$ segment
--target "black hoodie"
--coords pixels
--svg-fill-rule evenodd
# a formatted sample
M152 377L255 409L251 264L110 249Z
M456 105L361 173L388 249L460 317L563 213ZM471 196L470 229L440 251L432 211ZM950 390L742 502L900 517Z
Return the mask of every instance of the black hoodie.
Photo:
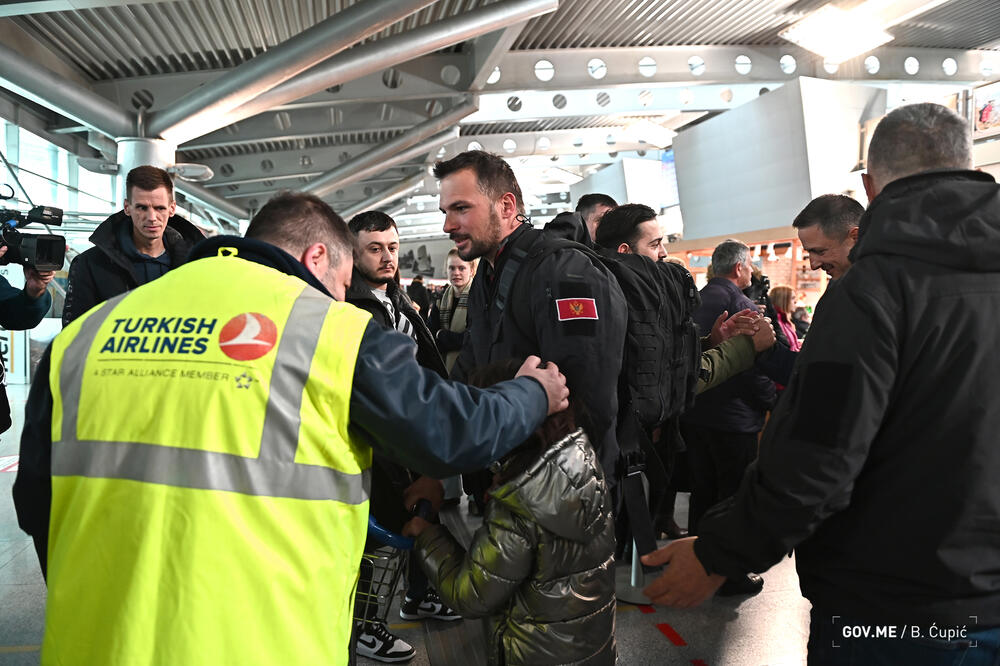
M879 622L910 622L918 624L1000 626L1000 445L1000 368L993 353L1000 301L1000 187L987 174L965 171L923 173L888 184L862 218L852 268L826 291L788 388L765 432L758 461L749 470L735 499L716 508L703 518L695 551L708 570L729 575L766 569L795 547L802 592L817 607L847 616Z
M62 319L64 326L99 303L137 287L144 282L137 275L133 263L134 259L121 244L120 238L123 233L130 233L131 219L122 210L109 217L99 225L89 239L95 246L78 255L70 267ZM163 237L163 241L170 259L170 269L175 268L184 262L192 246L204 238L202 232L185 218L175 215L169 218Z

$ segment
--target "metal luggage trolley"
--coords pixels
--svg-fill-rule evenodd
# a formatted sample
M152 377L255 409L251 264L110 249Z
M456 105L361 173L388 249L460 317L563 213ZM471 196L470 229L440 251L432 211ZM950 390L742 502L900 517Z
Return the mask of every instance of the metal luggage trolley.
M400 580L406 569L409 552L413 548L414 540L394 533L381 526L373 517L369 515L368 528L368 535L370 539L382 544L373 550L364 552L361 561L361 572L370 574L370 582L368 591L362 589L360 583L356 594L354 616L355 622L386 622L393 599L397 593Z

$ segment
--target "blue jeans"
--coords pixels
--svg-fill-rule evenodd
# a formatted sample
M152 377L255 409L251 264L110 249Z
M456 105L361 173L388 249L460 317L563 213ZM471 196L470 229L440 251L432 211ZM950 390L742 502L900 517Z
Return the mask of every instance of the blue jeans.
M968 625L965 636L952 639L931 637L929 628L919 628L920 638L913 637L914 627L898 625L893 628L879 627L874 623L843 617L833 618L835 614L812 608L807 657L810 666L1000 666L1000 628L979 628L973 624ZM874 637L874 631L883 631L882 637ZM866 630L870 636L854 637ZM954 628L941 627L940 631ZM940 630L935 625L934 634Z

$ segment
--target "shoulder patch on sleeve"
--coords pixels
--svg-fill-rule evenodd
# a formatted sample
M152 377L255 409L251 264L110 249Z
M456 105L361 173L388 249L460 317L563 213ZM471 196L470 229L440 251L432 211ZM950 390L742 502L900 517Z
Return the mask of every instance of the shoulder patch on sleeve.
M583 282L560 281L557 285L557 292L554 296L556 322L564 334L591 336L596 333L596 323L600 317L597 303L590 285Z
M595 299L591 298L563 298L556 300L558 321L564 321L574 319L591 319L595 320L599 318Z

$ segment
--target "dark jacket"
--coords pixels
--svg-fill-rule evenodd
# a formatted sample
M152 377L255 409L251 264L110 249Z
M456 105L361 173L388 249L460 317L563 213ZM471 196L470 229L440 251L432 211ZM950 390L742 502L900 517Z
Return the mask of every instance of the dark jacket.
M584 409L591 422L589 433L609 479L613 479L618 452L615 434L618 378L621 368L627 313L623 294L615 279L602 264L596 266L585 254L573 249L564 249L548 256L534 267L524 262L512 283L508 300L501 310L497 298L505 267L517 253L528 253L543 233L525 224L510 234L492 269L486 260L480 263L471 288L468 311L468 336L451 376L463 380L472 369L494 361L538 355L542 360L555 362L566 378L571 393ZM560 315L559 300L565 306L576 299L593 299L598 319L567 318L565 308Z
M580 212L568 211L559 214L544 226L545 234L578 242L594 250L596 245L590 235L589 230Z
M416 541L423 569L446 603L466 617L490 616L490 665L615 664L614 526L610 496L599 462L581 429L552 445L521 473L492 490L482 526L476 532L467 553L441 525L427 528ZM509 466L520 452L504 463Z
M401 316L405 316L414 328L417 351L417 359L421 366L431 369L443 377L447 377L443 359L424 320L412 306L410 300L394 281L387 283L387 296ZM345 295L345 301L370 313L376 323L386 329L395 330L397 325L388 311L374 294L362 275L356 268L352 276L351 284Z
M375 450L408 468L439 478L482 467L502 457L530 436L547 415L547 398L539 383L529 378L519 378L482 390L447 381L416 364L416 346L409 337L370 322L363 335L355 364L350 397L350 425L353 434L369 442ZM18 473L14 485L14 500L20 528L34 537L44 567L51 497L51 425L53 401L49 381L49 349L42 358L26 404ZM237 247L239 257L302 279L304 285L328 294L322 284L294 257L267 243L227 235L205 240L192 250L191 261L217 255L221 247ZM218 297L210 289L192 290L191 299L214 301ZM220 276L220 280L239 280L239 274ZM118 408L128 411L124 401Z
M44 291L37 299L33 298L23 289L17 289L11 286L5 278L0 277L0 326L8 330L23 330L30 329L38 325L51 307L52 299L48 290ZM0 433L5 432L12 425L10 405L6 393L6 382L0 382ZM5 373L1 359L0 361L0 372Z
M399 532L410 516L403 505L402 492L416 479L416 475L404 467L395 463L388 457L377 451L373 454L370 512L381 525L394 532ZM387 285L387 296L400 316L405 317L413 327L417 346L417 361L422 367L427 368L446 378L447 374L443 360L424 321L412 306L407 296L393 279ZM376 297L360 272L354 269L351 284L345 295L345 301L370 313L374 322L386 330L397 330L395 321L381 301Z
M699 395L693 408L687 411L682 418L683 422L728 432L741 433L757 433L763 427L765 414L773 405L776 398L775 384L760 371L753 369L742 373ZM701 305L693 316L702 334L708 334L718 316L724 311L732 315L746 308L755 309L754 305L733 282L725 278L712 278L701 291Z
M702 518L696 553L709 570L726 574L765 570L794 548L802 592L813 604L845 616L885 623L905 622L954 627L977 622L980 627L1000 626L1000 490L996 473L1000 466L1000 394L993 340L1000 303L1000 187L985 173L954 171L917 175L890 183L863 214L851 270L826 290L786 392L768 425L757 462L751 466L734 500Z
M427 289L422 282L414 280L407 288L406 292L411 301L419 307L419 315L425 322L429 320L431 307L431 299Z
M124 227L131 228L132 221L122 210L109 217L96 228L88 239L95 245L76 257L70 266L62 318L63 326L101 302L137 287L141 282L134 269L131 260L121 248L119 236ZM162 240L170 257L171 268L175 268L183 263L192 247L205 237L199 229L182 217L175 215L169 218Z

